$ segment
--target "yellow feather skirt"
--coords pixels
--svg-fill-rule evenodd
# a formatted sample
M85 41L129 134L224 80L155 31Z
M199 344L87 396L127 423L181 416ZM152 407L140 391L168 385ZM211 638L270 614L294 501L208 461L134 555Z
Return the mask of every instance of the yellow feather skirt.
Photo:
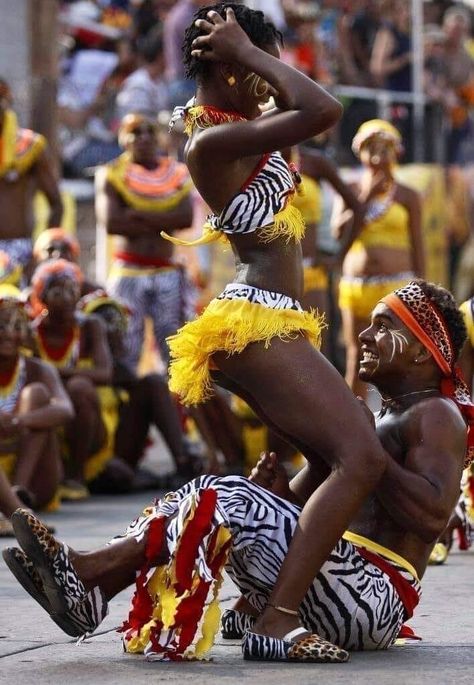
M321 332L325 326L323 318L313 311L309 312L290 309L273 309L260 304L238 299L213 299L199 318L186 324L174 335L167 339L170 349L171 358L169 387L171 391L179 395L183 404L194 405L205 401L212 396L212 388L210 371L212 363L212 355L219 351L224 351L229 355L241 353L250 343L261 342L268 348L275 337L288 341L304 334L314 347L319 348L320 344Z

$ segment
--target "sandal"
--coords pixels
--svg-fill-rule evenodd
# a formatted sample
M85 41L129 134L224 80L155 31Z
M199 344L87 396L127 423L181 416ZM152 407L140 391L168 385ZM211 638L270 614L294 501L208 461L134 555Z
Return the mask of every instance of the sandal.
M9 567L20 582L50 615L63 630L72 636L80 636L94 632L107 614L108 608L107 601L101 589L97 586L87 593L69 558L67 546L57 541L42 522L27 510L17 509L11 518L16 537L28 559L33 564L42 584L42 602L38 597L38 584L33 594L22 582L10 565ZM18 554L13 566L18 571ZM49 601L49 608L43 603L43 596ZM61 621L62 625L58 624L57 618Z
M82 630L75 624L73 616L58 614L54 612L44 591L43 583L33 564L22 550L18 548L5 548L2 553L3 559L10 570L20 584L40 605L50 616L52 619L64 632L73 637L79 637L83 634Z
M245 660L271 661L282 661L304 663L342 663L348 661L350 653L315 634L310 634L302 626L286 634L282 639L257 634L249 631L245 633L242 645L243 656ZM300 636L302 636L300 640L295 640Z
M221 620L221 634L222 638L231 640L240 639L244 637L246 631L251 630L256 620L256 618L246 613L233 609L228 609L223 612Z

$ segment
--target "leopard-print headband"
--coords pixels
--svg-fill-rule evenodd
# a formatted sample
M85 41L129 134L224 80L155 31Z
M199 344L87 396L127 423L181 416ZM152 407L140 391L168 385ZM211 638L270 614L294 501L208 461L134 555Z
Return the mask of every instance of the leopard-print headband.
M429 350L444 376L441 382L441 393L445 396L451 398L457 405L468 425L468 447L466 459L466 467L474 458L474 409L468 388L460 369L456 364L456 359L454 349L448 329L442 315L417 282L412 281L403 287L396 290L381 300L395 313L422 344Z

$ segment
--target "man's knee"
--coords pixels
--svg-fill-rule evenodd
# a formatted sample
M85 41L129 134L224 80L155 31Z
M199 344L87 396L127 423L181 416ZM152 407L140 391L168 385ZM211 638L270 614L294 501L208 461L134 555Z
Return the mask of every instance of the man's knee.
M20 398L20 411L27 411L45 406L50 403L51 394L47 386L39 382L35 382L27 385L22 390Z

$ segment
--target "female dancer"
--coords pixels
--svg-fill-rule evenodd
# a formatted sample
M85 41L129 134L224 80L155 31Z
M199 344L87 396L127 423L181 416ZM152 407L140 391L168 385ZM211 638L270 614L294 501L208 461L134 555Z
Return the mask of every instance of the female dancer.
M375 119L363 123L353 140L353 151L360 159L364 169L357 191L360 199L365 205L365 224L349 250L343 263L342 278L340 283L339 304L341 309L346 350L346 381L355 393L364 396L367 386L358 379L359 353L358 335L368 324L372 310L379 300L393 290L407 283L415 275L422 277L424 270L423 249L421 231L421 211L419 193L396 181L394 177L393 168L402 150L401 137L397 129L386 121ZM352 215L342 203L334 219L336 237L340 238L352 223Z
M310 584L367 494L372 491L385 470L386 456L360 407L336 371L315 348L322 324L313 313L304 312L298 300L302 293L302 263L300 242L304 228L299 214L291 204L297 178L276 150L294 145L332 126L341 115L341 105L316 84L278 59L279 35L263 14L233 3L200 9L185 35L184 59L189 76L197 79L198 87L194 105L181 110L190 137L185 151L187 164L196 187L213 211L201 242L227 236L236 258L236 278L196 321L190 322L169 340L171 353L170 386L188 405L204 401L210 393L211 368L223 383L242 396L266 423L304 452L314 475L314 490L303 510L289 550L269 602L254 630L262 636L260 658L275 658L274 646L299 626L297 610ZM273 95L277 107L260 116L260 106ZM325 525L315 538L312 523L324 519ZM315 654L319 657L321 648L318 636L314 636Z

